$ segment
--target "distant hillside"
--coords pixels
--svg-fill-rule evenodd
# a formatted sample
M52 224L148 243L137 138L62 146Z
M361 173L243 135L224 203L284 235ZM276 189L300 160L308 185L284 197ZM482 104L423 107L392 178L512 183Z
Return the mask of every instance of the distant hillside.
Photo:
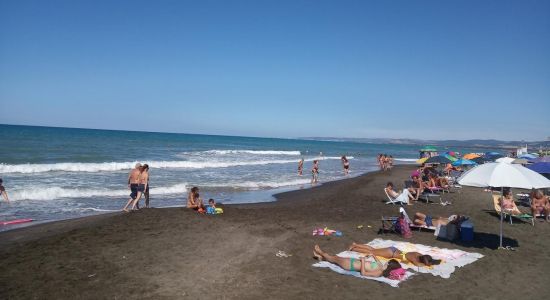
M530 148L537 148L544 147L548 148L550 145L550 141L535 141L531 142L517 141L504 141L489 139L485 140L481 139L465 140L431 140L409 139L399 139L377 138L346 138L324 137L306 137L302 139L311 140L332 141L366 143L383 144L396 144L419 145L428 145L452 147L464 147L487 148L491 148L514 149L520 146L526 145Z

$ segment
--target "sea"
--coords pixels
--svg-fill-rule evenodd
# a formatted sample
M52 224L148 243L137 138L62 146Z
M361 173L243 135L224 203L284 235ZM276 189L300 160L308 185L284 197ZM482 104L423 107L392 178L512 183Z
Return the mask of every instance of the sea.
M344 155L350 160L350 177L377 170L376 156L380 153L392 155L397 163L413 163L418 157L419 145L375 144L295 139L266 138L127 131L4 125L0 125L0 176L12 203L0 203L0 222L24 218L30 218L35 220L32 224L120 211L130 197L127 182L129 172L137 162L150 165L151 206L156 207L185 206L187 191L194 186L199 186L202 199L212 198L223 204L249 203L275 201L273 195L280 192L311 187L311 169L313 160L320 160L319 184L345 178L340 158ZM298 160L305 159L303 176L298 176L297 171ZM14 226L0 226L1 231L31 224Z

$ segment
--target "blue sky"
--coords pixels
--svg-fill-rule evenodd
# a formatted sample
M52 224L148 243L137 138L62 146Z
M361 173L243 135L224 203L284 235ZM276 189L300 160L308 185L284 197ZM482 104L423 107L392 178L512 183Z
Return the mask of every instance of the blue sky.
M445 139L483 138L541 140L550 135L550 1L255 1L15 1L0 0L0 123L276 137L322 136Z

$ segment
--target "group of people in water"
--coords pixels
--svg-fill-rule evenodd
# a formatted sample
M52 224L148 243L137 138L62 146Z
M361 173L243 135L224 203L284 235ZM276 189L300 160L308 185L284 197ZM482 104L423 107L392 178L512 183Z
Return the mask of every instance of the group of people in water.
M382 154L378 154L377 156L377 160L380 170L384 171L389 170L393 167L394 160L392 155Z
M128 178L128 187L130 190L130 197L123 209L123 211L128 212L131 206L131 210L140 210L139 203L142 196L146 197L145 198L145 207L149 208L150 203L149 202L150 198L149 189L150 191L149 182L149 166L146 164L141 165L140 163L136 163L135 167L130 172Z
M319 172L319 160L313 160L311 172L312 174L312 178L311 183L314 184L318 182ZM344 175L349 175L350 164L349 160L346 156L342 156L341 159ZM303 175L304 161L303 157L298 163L298 175L301 176ZM320 154L322 157L322 152Z

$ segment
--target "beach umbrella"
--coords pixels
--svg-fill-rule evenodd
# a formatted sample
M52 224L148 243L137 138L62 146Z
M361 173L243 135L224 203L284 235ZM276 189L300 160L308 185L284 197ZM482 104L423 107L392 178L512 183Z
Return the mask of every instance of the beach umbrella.
M457 157L457 153L453 151L448 151L450 152L445 153L453 157Z
M470 160L473 161L477 163L478 164L482 164L489 161L490 160L485 159L487 158L481 157L477 157Z
M498 152L494 152L494 151L492 152L486 152L485 155L488 156L497 156L502 154Z
M513 164L522 164L524 165L528 163L528 160L523 158L519 158L512 161Z
M452 163L452 166L457 166L472 165L476 165L478 164L474 161L466 159L460 159Z
M530 161L534 163L543 162L550 162L550 156L545 156L541 157L535 158L531 160Z
M484 187L501 187L501 193L504 187L527 189L537 188L546 188L550 187L550 180L538 173L520 165L501 162L502 163L488 163L477 166L466 172L458 178L458 183L463 186ZM502 248L502 231L503 215L501 209L500 240L500 248Z
M470 153L465 155L462 157L469 160L475 159L473 158L482 157L479 155L474 153Z
M424 164L425 162L429 157L426 157L422 158L416 161L416 163L420 164Z
M451 163L451 161L447 158L443 156L433 156L435 157L431 157L426 160L425 163L440 164L444 164Z
M550 162L539 162L528 166L527 168L528 168L538 173L545 174L550 174Z
M495 162L500 163L501 163L501 162L510 164L515 160L514 158L506 157L501 157L503 158L499 158L495 160Z
M491 154L487 155L486 153L485 158L492 161L495 161L500 158L503 158L504 156L500 154Z
M538 156L531 154L525 154L521 155L517 158L526 159L534 159L538 157Z
M446 154L444 155L443 156L448 159L452 162L459 160L455 157L449 154Z

